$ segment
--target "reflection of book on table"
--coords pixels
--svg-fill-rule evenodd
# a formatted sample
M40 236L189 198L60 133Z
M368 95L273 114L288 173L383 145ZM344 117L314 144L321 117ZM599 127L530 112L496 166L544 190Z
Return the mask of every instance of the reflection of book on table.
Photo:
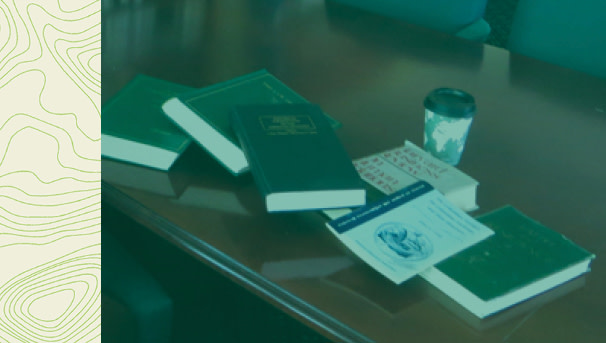
M556 300L574 291L583 288L586 282L586 276L583 275L538 295L515 306L506 309L498 313L484 318L480 318L470 312L458 303L438 289L434 287L428 288L428 294L435 300L474 329L479 331L483 331L508 322L511 322L517 318L522 321L526 319L522 316L531 314L538 310L543 306Z
M167 116L171 119L233 174L237 175L248 170L248 162L231 127L229 116L232 109L235 105L266 104L295 103L307 103L307 100L265 70L260 70L255 72L174 97L166 102L162 107ZM334 119L327 117L333 127L337 127L341 124Z
M165 196L176 197L180 195L186 187L185 182L181 181L170 172L147 168L118 161L108 160L102 159L102 178L103 180L114 184Z
M435 158L409 141L405 141L405 146L392 149L355 160L354 163L362 178L371 185L386 194L390 194L419 180L423 180L429 183L436 189L444 194L448 200L465 211L470 211L477 208L476 199L476 191L478 182L458 169Z
M401 283L442 260L490 236L492 231L449 202L444 196L425 181L419 181L376 202L367 205L326 224L336 236L350 249L368 264L395 283Z
M168 120L160 107L166 100L178 94L192 90L192 88L144 75L138 75L129 83L102 108L102 156L163 170L168 170L181 153L185 150L191 141L190 137Z
M261 267L261 274L266 277L275 281L308 278L318 278L327 276L352 266L353 262L351 258L344 256L336 256L332 257L319 257L265 262Z
M189 186L178 199L171 200L173 202L182 205L208 209L234 214L243 215L251 215L251 211L238 197L234 189L207 188L196 186Z
M319 106L310 104L276 104L270 105L237 106L232 114L232 124L247 158L256 184L264 198L268 212L305 210L362 206L365 202L365 188L348 155Z
M383 316L392 317L400 313L405 311L412 306L426 301L426 296L427 284L423 279L415 277L402 284L396 284L386 278L380 277L376 277L376 271L370 268L363 268L356 263L354 266L326 276L319 280L326 286L336 290L353 298L352 301L363 303L380 310ZM366 305L365 311L369 310Z
M478 317L483 318L523 301L587 272L591 261L595 256L572 242L560 234L529 218L511 206L507 206L479 217L478 220L494 230L495 235L455 255L420 274L424 278Z

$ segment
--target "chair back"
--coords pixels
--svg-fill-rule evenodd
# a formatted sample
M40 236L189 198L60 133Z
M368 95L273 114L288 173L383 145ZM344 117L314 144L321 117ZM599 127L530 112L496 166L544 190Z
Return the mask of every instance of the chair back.
M520 0L515 13L509 38L508 47L511 51L569 68L585 72L606 79L606 0Z
M451 34L455 34L467 27L477 22L482 20L486 6L487 0L404 0L333 0L333 1L360 8L387 16L395 18L417 25L426 27Z

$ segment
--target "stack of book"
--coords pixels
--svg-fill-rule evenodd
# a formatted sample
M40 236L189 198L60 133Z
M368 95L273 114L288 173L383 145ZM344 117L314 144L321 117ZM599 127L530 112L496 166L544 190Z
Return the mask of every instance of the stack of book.
M476 197L478 182L458 169L438 160L407 140L403 146L352 160L334 132L341 124L264 69L255 72L200 89L196 89L143 75L137 76L102 108L102 133L103 177L117 184L127 183L165 196L180 197L176 202L228 208L234 213L245 215L251 210L228 191L184 190L183 185L176 184L168 172L192 141L236 178L249 171L267 212L320 210L331 219L327 224L328 229L359 258L390 280L398 284L418 275L427 281L444 297L448 298L476 318L482 319L543 294L586 273L595 256L556 232L533 220L509 205L475 218L468 213L478 208ZM202 193L215 198L211 205L195 200Z
M319 106L311 103L266 70L261 70L200 89L194 89L143 75L137 76L102 109L102 155L107 158L129 162L167 172L193 140L236 177L250 170L265 201L267 212L294 211L357 207L366 204L366 189L351 160L334 131L341 124L322 111ZM113 180L120 179L119 174L110 173ZM117 170L113 164L111 171Z

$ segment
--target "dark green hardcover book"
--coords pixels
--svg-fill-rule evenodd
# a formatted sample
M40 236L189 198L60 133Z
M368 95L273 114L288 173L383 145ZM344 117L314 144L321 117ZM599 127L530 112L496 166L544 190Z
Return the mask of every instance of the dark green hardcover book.
M365 186L355 169L351 160L319 106L310 104L267 105L236 106L232 113L232 125L247 158L256 184L265 198L266 207L269 212L351 207L365 205Z
M511 206L506 206L476 218L496 233L483 241L447 259L421 274L425 279L479 318L484 318L551 289L589 271L589 265L595 256L577 245L559 233L533 220Z
M194 140L213 156L233 174L237 175L248 170L248 163L233 131L230 124L229 115L233 107L237 105L294 103L307 103L309 102L266 70L261 70L184 94L169 100L162 107L167 116L185 131L189 133ZM339 122L329 117L329 121L334 128L340 126Z
M161 109L162 103L180 93L191 91L193 88L140 74L135 77L111 99L102 108L102 123L101 127L102 137L102 156L167 171L191 142L191 138L167 118Z

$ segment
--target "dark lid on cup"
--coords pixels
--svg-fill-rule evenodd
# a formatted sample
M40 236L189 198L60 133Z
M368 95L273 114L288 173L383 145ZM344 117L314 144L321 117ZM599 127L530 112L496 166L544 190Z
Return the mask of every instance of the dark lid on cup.
M446 116L456 118L469 118L474 116L476 112L476 108L475 101L472 95L461 90L449 88L438 88L428 94L424 101L424 106L429 110L435 113Z

